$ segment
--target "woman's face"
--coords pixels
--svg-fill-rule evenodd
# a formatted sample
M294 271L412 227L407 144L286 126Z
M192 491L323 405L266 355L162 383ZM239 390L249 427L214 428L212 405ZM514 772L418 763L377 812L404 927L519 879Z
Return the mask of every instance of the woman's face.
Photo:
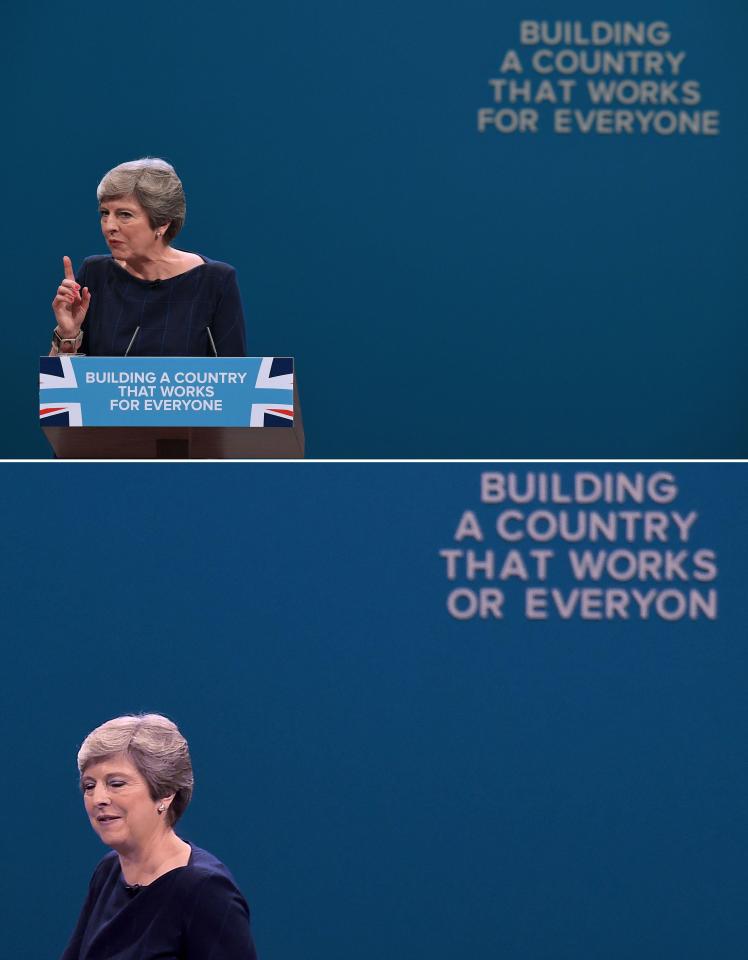
M130 195L116 199L101 202L99 206L102 232L116 260L136 260L143 257L147 257L163 247L163 239L157 239L155 235L157 231L151 226L147 213L134 196ZM167 227L157 228L162 236Z
M120 851L135 849L146 844L163 829L166 813L159 814L157 809L160 802L152 800L147 783L132 762L125 755L117 755L101 762L88 766L81 777L81 784L86 812L95 831L104 843Z

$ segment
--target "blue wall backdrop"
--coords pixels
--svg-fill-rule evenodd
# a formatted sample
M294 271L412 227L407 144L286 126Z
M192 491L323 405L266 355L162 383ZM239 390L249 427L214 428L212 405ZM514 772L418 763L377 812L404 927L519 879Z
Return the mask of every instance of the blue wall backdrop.
M73 766L77 747L91 726L122 712L157 709L175 717L192 743L198 787L181 832L229 863L250 901L262 960L493 957L511 960L743 957L748 929L745 907L746 815L746 533L745 466L675 465L680 509L699 511L697 544L717 551L719 619L586 622L452 619L444 608L448 585L438 550L449 545L463 509L478 506L479 465L296 465L250 470L237 467L7 465L2 506L3 551L0 572L6 623L0 689L6 745L2 796L4 953L18 960L58 956L74 922L93 866L104 851L85 820ZM84 504L67 522L59 517L59 504ZM574 467L555 467L567 483Z
M48 348L52 317L49 305L61 275L61 257L107 252L98 230L94 190L102 174L116 163L143 155L162 155L174 163L186 186L189 212L181 246L237 266L253 354L296 355L311 457L641 456L732 457L748 455L744 361L746 170L745 55L748 18L743 0L664 0L658 5L585 0L457 4L410 1L245 4L234 0L112 7L84 0L63 6L42 0L13 8L6 21L5 96L9 145L2 159L6 180L4 248L8 334L0 362L6 394L4 456L49 456L34 421L37 354ZM670 25L669 51L686 53L680 73L648 79L699 81L702 100L695 108L665 104L664 110L719 111L719 134L554 134L547 102L538 134L477 132L478 109L496 107L491 86L508 48L519 49L519 22L524 19L651 22L656 18ZM572 107L590 108L581 93Z

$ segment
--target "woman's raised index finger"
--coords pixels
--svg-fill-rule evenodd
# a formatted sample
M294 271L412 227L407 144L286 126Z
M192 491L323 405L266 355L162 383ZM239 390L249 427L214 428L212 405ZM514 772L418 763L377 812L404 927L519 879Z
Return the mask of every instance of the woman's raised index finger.
M75 280L75 277L71 260L68 256L63 256L63 262L64 268L65 278Z

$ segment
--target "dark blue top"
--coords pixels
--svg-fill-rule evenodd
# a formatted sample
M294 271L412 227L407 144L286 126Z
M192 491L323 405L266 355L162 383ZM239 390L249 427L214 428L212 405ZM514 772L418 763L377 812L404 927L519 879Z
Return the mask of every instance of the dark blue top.
M176 868L162 875L148 885L133 889L125 884L117 854L113 851L105 856L95 869L78 923L61 960L257 960L249 926L249 909L229 870L211 854L193 845L188 866Z
M92 356L124 356L134 335L138 331L129 351L129 356L215 356L206 330L209 326L219 356L246 356L244 316L235 271L229 264L203 258L204 263L174 277L158 281L148 281L132 276L109 255L86 257L75 277L78 283L89 288L92 300L83 326L84 335L80 352Z

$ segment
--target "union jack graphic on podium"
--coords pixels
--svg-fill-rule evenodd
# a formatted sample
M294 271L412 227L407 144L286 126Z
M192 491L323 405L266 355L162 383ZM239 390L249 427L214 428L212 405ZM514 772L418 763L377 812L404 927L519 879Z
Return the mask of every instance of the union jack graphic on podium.
M40 421L45 426L83 426L81 403L52 403L47 405L40 403Z
M78 385L71 358L58 356L40 358L40 391L51 389L76 389ZM80 402L58 402L44 403L40 401L40 420L46 426L82 426L82 411Z
M71 356L51 356L40 358L40 389L59 389L63 388L76 389L78 385Z
M255 389L293 390L293 359L281 357L267 357L262 359L256 380ZM293 421L294 413L292 405L256 402L251 404L250 419L250 427L293 427Z

